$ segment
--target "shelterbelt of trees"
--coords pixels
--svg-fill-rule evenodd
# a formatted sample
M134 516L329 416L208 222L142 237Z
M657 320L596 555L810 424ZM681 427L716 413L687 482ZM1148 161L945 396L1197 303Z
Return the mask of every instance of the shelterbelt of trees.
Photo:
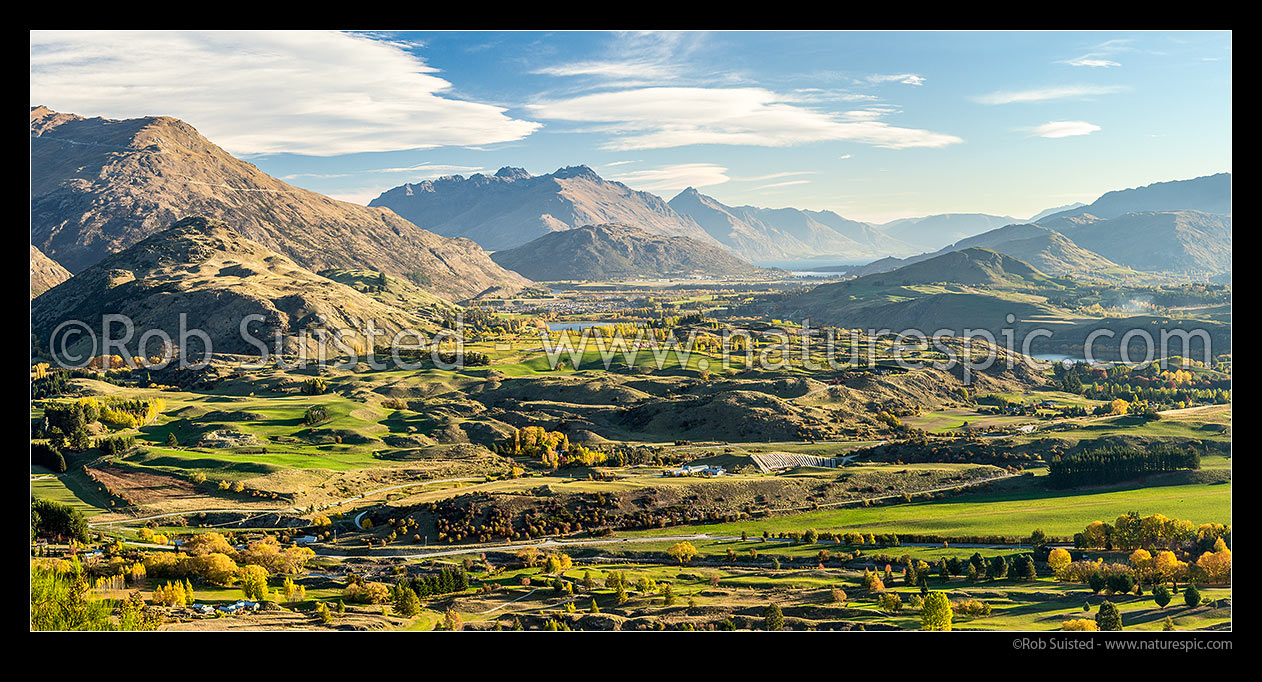
M1064 488L1082 485L1116 482L1151 474L1200 468L1200 455L1196 449L1158 445L1144 448L1111 447L1053 457L1049 462L1049 485L1055 488Z

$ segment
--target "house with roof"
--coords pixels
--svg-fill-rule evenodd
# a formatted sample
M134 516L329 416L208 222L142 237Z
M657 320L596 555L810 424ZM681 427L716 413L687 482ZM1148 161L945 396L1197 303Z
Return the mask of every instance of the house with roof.
M721 476L726 474L725 468L718 466L702 466L698 465L694 466L685 465L680 467L663 472L664 477L696 476L707 477Z
M231 604L218 606L217 610L228 615L234 615L245 612L254 612L259 610L261 603L247 600L239 600Z

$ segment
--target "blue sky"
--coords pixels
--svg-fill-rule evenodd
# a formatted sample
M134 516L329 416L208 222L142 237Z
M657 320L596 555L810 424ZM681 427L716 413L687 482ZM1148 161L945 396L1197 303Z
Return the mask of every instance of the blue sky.
M728 204L830 209L854 219L875 221L945 212L983 212L1024 218L1044 208L1093 199L1104 191L1231 170L1231 35L1227 32L445 32L433 33L35 32L31 33L31 103L88 116L170 115L188 121L214 142L290 183L363 204L390 187L447 174L490 172L508 164L542 174L567 165L588 164L604 176L666 197L690 184Z

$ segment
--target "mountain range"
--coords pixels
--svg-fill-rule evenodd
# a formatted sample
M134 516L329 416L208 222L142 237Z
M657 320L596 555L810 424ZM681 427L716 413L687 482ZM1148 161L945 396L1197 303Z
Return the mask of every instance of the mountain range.
M548 233L572 229L586 225L613 223L634 225L652 234L689 237L699 242L717 245L695 222L676 213L659 197L650 193L633 190L621 183L605 180L586 165L561 168L553 173L535 176L519 168L504 167L493 175L475 174L467 178L455 175L392 188L370 202L370 206L388 208L418 225L441 235L469 238L489 250L512 249Z
M1120 281L1159 277L1224 279L1231 273L1231 214L1207 213L1204 209L1230 209L1230 174L1221 174L1188 180L1159 183L1140 188L1109 192L1092 204L1075 207L1042 217L1034 223L1006 225L956 242L937 251L903 259L886 258L848 272L857 275L887 272L952 251L973 247L986 247L1024 261L1047 274ZM1088 211L1099 210L1103 216Z
M916 247L886 234L866 223L846 219L831 211L814 211L791 208L774 209L749 206L728 206L689 187L670 200L669 206L678 213L693 220L715 240L746 259L764 261L786 260L822 255L851 259L858 258L875 258L883 255L916 253Z
M504 167L493 175L451 176L397 187L381 194L371 205L388 207L415 223L448 237L466 237L491 250L514 249L540 236L593 224L625 224L661 236L677 236L723 248L747 261L764 264L800 260L872 261L857 273L888 270L961 247L984 246L1029 262L1044 272L1118 280L1139 277L1137 271L1220 277L1230 266L1230 174L1224 174L1109 192L1090 204L1073 204L1043 211L1030 221L979 213L944 214L898 220L880 225L849 220L831 211L727 205L689 186L665 203L658 196L603 179L588 166L571 166L537 177L520 168ZM1175 249L1163 257L1158 246L1141 246L1145 235ZM1140 213L1166 213L1185 211L1181 218L1136 217ZM1128 217L1124 221L1092 230L1086 224Z
M587 226L546 234L524 245L492 254L492 259L502 266L537 281L574 280L599 280L644 277L658 278L704 276L714 277L757 276L768 271L744 261L716 246L680 236L662 236L628 225L605 224Z
M580 165L537 176L519 168L505 167L493 174L455 175L392 188L370 202L370 206L387 207L420 226L446 236L470 238L489 250L513 249L542 235L594 224L629 224L656 235L687 237L699 243L719 246L742 258L763 261L830 255L850 259L874 258L889 254L910 255L920 250L862 222L846 219L830 211L813 211L790 208L774 209L751 206L729 207L688 187L667 203L654 194L633 190L621 183L604 179L589 167Z
M849 274L860 276L882 272L888 272L913 264L923 262L944 254L969 248L987 248L1029 264L1045 274L1055 276L1067 275L1084 276L1100 279L1124 279L1128 276L1141 277L1139 273L1113 262L1099 254L1085 249L1054 229L1036 224L1011 224L962 240L936 251L902 259L888 258L849 270Z
M1127 213L1144 212L1165 212L1191 210L1214 214L1231 215L1231 173L1219 173L1187 180L1179 180L1155 183L1145 186L1107 192L1090 204L1078 206L1046 217L1051 220L1072 216L1089 215L1105 219L1115 218Z
M339 268L370 269L408 278L430 292L452 300L468 299L491 288L520 289L530 282L497 266L475 242L441 236L422 229L389 210L342 202L285 183L228 154L181 120L162 116L120 120L85 118L40 107L30 111L31 173L31 243L74 274L188 216L203 216L222 220L244 236L286 256L310 272Z

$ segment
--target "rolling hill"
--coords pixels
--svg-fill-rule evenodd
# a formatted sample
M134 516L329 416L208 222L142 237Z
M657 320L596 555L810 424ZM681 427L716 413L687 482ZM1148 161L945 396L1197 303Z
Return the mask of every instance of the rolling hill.
M774 313L782 319L799 320L807 317L815 323L849 327L905 329L918 328L927 334L937 329L987 328L997 329L1005 325L1008 313L1020 320L1057 311L1033 292L1060 289L1060 285L1029 265L1009 256L985 248L968 248L949 252L887 272L864 275L848 281L825 284L776 305Z
M1114 332L1112 337L1094 340L1094 349L1106 353L1116 349L1116 340L1132 329L1156 330L1171 325L1182 328L1184 321L1132 313L1122 316L1089 311L1088 301L1117 308L1117 304L1151 294L1151 287L1101 286L1097 283L1051 278L1017 259L986 248L974 247L939 254L888 272L868 274L846 281L823 284L801 294L751 311L798 323L809 318L813 326L830 325L853 329L917 330L929 337L944 329L960 336L970 330L986 330L1001 340L1010 332L1016 349L1029 340L1032 352L1078 352L1087 338L1104 327ZM1204 319L1195 321L1195 328L1207 332L1217 348L1230 348L1230 323Z
M481 248L471 241L446 238L421 229L389 210L342 202L285 183L232 156L200 135L191 125L166 116L118 120L80 117L37 107L30 111L31 173L31 242L72 272L79 272L190 215L221 219L244 236L286 256L310 271L349 268L383 271L410 279L426 290L452 300L468 299L493 286L524 287L528 281L495 265Z
M613 224L593 225L547 234L517 248L493 253L492 258L502 266L538 281L709 276L758 276L766 271L736 257L721 248L685 237L656 235L632 226Z
M296 332L313 328L364 330L367 321L388 334L401 329L431 330L436 326L415 313L384 304L349 287L306 270L287 257L245 237L221 221L192 216L94 264L33 300L31 308L32 331L44 345L57 325L68 320L80 320L99 331L103 315L114 313L129 316L136 325L134 344L147 329L162 329L173 339L179 339L180 316L187 315L187 327L206 331L216 353L259 353L240 333L240 326L249 314L263 317L249 327L252 335L274 349L276 334L283 338L282 346L292 350ZM188 352L200 354L200 341ZM155 345L146 355L157 354Z
M1043 284L1049 280L1046 276L1025 262L990 249L975 247L947 252L929 259L907 265L890 272L861 277L839 284L891 286L909 286L945 283L988 287L1005 286L1023 287L1028 285Z
M1124 272L1124 268L1097 253L1084 248L1052 229L1035 224L1021 224L1002 227L958 242L949 248L953 250L976 247L988 248L1024 262L1036 268L1041 272L1052 276L1069 275L1107 277Z

